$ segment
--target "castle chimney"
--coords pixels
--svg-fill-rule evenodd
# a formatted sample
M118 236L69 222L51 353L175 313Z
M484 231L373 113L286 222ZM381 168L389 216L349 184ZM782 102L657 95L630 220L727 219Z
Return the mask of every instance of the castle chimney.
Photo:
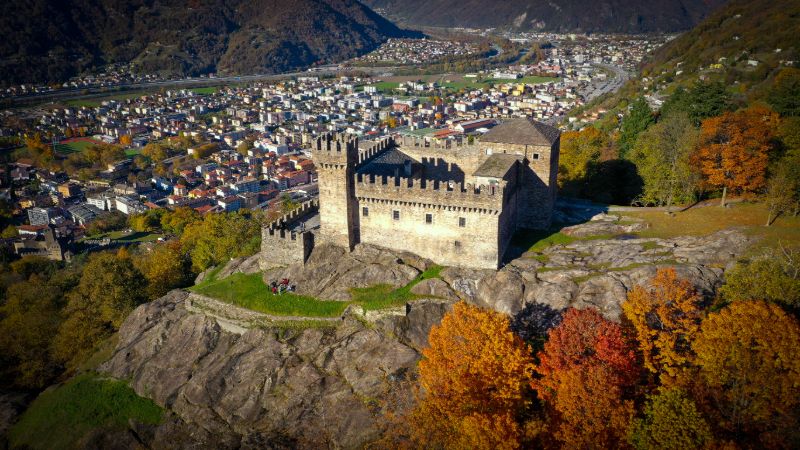
M412 164L411 160L405 160L404 163L404 171L405 177L411 177L412 171Z

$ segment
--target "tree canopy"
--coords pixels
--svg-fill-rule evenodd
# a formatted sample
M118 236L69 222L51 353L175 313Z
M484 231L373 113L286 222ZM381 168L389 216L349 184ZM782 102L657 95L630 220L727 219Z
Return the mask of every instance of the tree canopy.
M425 394L417 407L409 416L412 439L423 447L506 449L519 448L523 439L523 428L519 422L520 415L529 403L534 364L530 349L521 339L510 331L508 318L503 314L462 303L454 304L453 311L444 316L441 324L432 328L429 337L430 346L423 351L423 359L419 362L420 385Z

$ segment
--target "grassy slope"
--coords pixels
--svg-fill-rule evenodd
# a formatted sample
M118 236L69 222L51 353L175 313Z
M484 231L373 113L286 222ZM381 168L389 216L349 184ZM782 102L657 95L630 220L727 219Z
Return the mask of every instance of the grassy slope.
M276 316L336 317L342 314L349 304L358 304L366 310L374 310L398 306L422 296L411 293L413 286L426 279L439 277L442 267L434 266L421 274L405 286L398 288L383 284L365 288L355 288L351 290L353 301L337 301L323 300L312 297L286 293L279 295L273 295L265 284L260 273L252 274L237 273L220 280L216 280L216 272L210 273L206 280L189 289L193 292L211 297L242 307Z
M73 378L65 384L43 393L33 402L17 424L12 427L9 433L11 448L21 447L35 449L63 449L72 448L87 432L100 427L125 429L131 419L148 424L158 424L162 416L162 409L150 400L138 397L124 381L100 378L96 375L87 373Z
M765 203L742 202L728 205L725 209L717 206L697 207L669 215L662 211L645 210L632 212L614 213L620 215L620 222L625 222L627 218L642 219L648 223L648 229L630 235L642 238L660 238L665 239L683 236L704 236L715 232L732 228L741 228L748 235L758 239L752 249L756 250L765 246L776 246L780 243L793 246L800 246L800 216L796 217L784 215L778 217L769 228L765 226L767 211ZM601 235L582 238L572 237L560 232L560 225L549 230L537 231L525 231L515 234L512 245L534 252L540 252L549 247L556 245L567 245L578 240L610 239L615 237L610 235Z
M781 216L769 227L765 226L767 215L766 206L762 203L745 203L730 204L727 208L712 206L700 208L692 208L686 211L678 212L672 217L660 211L627 212L622 215L644 219L649 223L650 228L638 234L643 237L668 238L687 235L700 236L733 227L743 227L748 235L761 238L758 245L776 245L781 242L791 245L800 245L800 217Z

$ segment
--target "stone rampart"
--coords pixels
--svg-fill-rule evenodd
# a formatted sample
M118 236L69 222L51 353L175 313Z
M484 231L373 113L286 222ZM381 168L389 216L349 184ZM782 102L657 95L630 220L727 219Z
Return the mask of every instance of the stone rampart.
M358 174L355 185L355 194L359 202L374 200L389 202L416 204L423 204L446 208L460 208L470 210L482 210L488 213L499 214L503 209L506 187L505 182L495 185L487 185L476 186L472 184L439 182L438 180L423 180L401 177L375 177Z
M290 224L294 223L303 218L317 212L319 209L319 199L313 199L303 203L298 207L267 224L265 227L273 229L279 229L287 227Z
M262 230L262 237L260 266L261 270L268 270L275 267L287 266L291 264L304 264L313 249L314 243L314 235L312 231L298 232L288 230L265 227Z

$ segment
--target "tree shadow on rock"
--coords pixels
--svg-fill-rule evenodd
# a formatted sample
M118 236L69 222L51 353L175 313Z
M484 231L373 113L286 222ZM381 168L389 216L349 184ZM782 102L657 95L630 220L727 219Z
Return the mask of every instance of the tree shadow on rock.
M548 331L561 323L564 310L560 309L555 309L546 304L533 302L528 304L518 313L513 317L510 326L511 331L518 335L531 346L534 354L542 350L547 338Z
M615 159L597 163L592 166L587 177L586 188L583 196L597 202L620 205L630 205L643 191L644 183L635 166L632 162L621 159Z

